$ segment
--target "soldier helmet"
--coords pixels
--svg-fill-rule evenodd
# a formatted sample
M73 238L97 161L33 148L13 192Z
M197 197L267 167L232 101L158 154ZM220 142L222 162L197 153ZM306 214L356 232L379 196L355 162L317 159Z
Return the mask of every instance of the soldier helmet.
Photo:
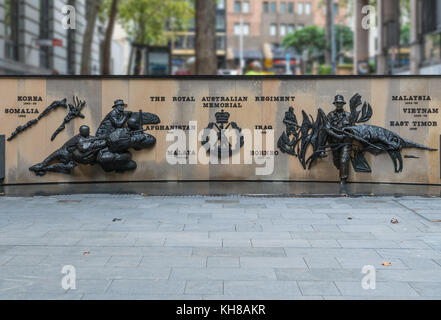
M118 106L121 106L125 107L127 106L122 99L118 99L114 101L114 105L111 107L114 108Z
M344 102L344 97L341 95L339 94L335 96L333 104L335 105L340 103L342 104L346 104L345 100Z
M130 117L127 122L128 127L133 130L134 129L139 129L139 122L137 118L135 117Z
M80 126L79 131L80 135L84 137L88 137L90 133L90 129L89 126L85 125L81 125L83 126Z

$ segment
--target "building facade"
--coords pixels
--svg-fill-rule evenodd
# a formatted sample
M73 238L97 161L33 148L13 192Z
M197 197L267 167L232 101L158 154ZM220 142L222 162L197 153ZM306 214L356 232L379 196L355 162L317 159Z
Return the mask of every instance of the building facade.
M227 31L228 59L234 59L238 64L241 36L243 44L243 57L247 62L251 60L265 60L265 61L285 59L286 53L289 53L292 59L295 59L295 52L287 52L282 47L282 42L285 36L297 30L309 25L316 25L320 27L324 27L326 23L326 6L321 4L319 0L246 0L227 0ZM345 18L346 10L337 10L336 23L340 21L345 22Z
M81 65L82 40L86 26L86 0L0 0L0 74L79 74ZM101 70L100 61L100 44L105 36L102 23L98 20L96 24L96 28L92 45L91 60L91 74L99 74ZM75 8L75 29L65 29L62 23L63 19L67 14L62 11L67 4Z

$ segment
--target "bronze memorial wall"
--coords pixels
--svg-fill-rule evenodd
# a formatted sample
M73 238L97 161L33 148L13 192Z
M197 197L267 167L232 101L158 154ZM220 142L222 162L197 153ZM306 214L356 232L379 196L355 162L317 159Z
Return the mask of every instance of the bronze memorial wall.
M104 181L248 180L313 181L339 181L345 173L341 162L346 156L348 181L426 184L440 184L440 136L441 76L411 77L257 78L229 78L210 77L178 78L22 77L0 78L0 134L5 136L5 173L4 184ZM237 136L225 141L223 133L228 129Z

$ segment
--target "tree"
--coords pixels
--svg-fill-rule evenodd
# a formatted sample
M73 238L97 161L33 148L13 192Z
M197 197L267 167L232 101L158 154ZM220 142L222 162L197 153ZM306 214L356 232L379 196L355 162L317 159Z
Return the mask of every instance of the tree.
M410 41L410 31L411 27L409 22L408 24L405 24L400 27L400 45L409 45Z
M216 28L215 24L216 18L215 14L216 6L215 0L196 0L196 74L216 74L217 67L216 44Z
M101 0L90 0L86 2L86 26L83 39L82 48L81 68L80 73L84 75L85 74L90 74L91 72L90 66L91 62L91 48L94 35L95 26L99 10L101 6Z
M306 50L310 54L318 51L322 53L325 48L325 33L323 28L318 27L315 25L310 25L312 26L307 26L294 32L289 34L283 39L282 43L285 48L292 47L300 54Z
M102 74L106 75L110 74L111 49L113 32L117 13L118 9L118 0L112 0L111 2L108 21L106 31L103 47L102 68Z
M354 37L353 32L350 27L346 26L338 25L335 26L336 42L336 49L337 53L344 51L352 50L354 45Z
M294 32L289 34L283 39L282 43L285 48L291 47L295 49L298 53L302 53L306 50L309 56L315 55L317 57L321 60L323 59L323 53L326 47L325 32L324 28L322 28L312 25L297 30ZM336 51L339 52L350 50L353 48L353 32L349 27L345 26L335 25L336 41Z
M118 17L124 28L132 39L132 46L135 50L135 57L134 74L141 74L142 55L143 49L146 45L165 45L172 34L174 30L185 28L188 23L193 16L193 8L191 2L184 0L124 0L119 7Z

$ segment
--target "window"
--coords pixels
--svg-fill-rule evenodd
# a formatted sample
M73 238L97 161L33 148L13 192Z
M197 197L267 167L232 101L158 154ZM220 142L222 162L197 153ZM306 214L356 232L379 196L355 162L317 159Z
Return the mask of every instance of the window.
M303 29L304 25L303 24L299 24L297 28L299 30Z
M225 0L218 0L217 3L217 9L221 10L225 9Z
M294 24L289 24L287 30L288 33L293 33L294 31L294 27L295 29Z
M246 23L244 24L243 25L243 35L249 35L250 27L251 26L247 23Z
M294 3L290 2L288 4L288 11L291 15L294 11Z
M187 38L187 49L194 49L195 47L195 36L193 35L189 35Z
M286 26L285 24L281 24L280 27L280 36L282 36L282 37L286 35Z
M280 12L281 14L285 14L286 12L286 2L281 2L280 5Z
M277 36L277 24L271 24L270 27L270 35L273 36Z
M263 1L263 9L264 13L269 13L269 4L266 0L264 3Z
M236 35L240 35L241 33L241 28L240 23L235 23L234 28L234 34Z
M4 30L5 28L5 56L10 59L19 60L18 51L18 25L19 21L18 16L18 10L19 2L15 0L6 0L5 5Z
M311 13L311 6L310 2L306 2L308 3L305 3L305 13L306 15L310 15Z
M185 47L185 37L182 35L180 35L176 37L174 41L174 49L184 49Z
M271 13L276 13L277 11L277 9L276 2L271 2Z
M234 6L234 12L236 13L240 13L241 11L241 2L239 1L235 1Z
M303 14L303 3L301 2L299 2L297 8L298 6L298 14L301 14L299 15Z
M225 36L217 36L216 39L216 49L219 50L225 50Z
M220 12L219 12L217 13L216 14L216 31L225 31L226 26L225 25L225 17L224 13Z
M240 35L241 33L241 24L239 23L235 23L234 28L234 34L236 35ZM243 26L243 35L249 35L250 25L248 23L244 23Z
M242 12L245 13L249 13L249 1L246 1L242 2Z

